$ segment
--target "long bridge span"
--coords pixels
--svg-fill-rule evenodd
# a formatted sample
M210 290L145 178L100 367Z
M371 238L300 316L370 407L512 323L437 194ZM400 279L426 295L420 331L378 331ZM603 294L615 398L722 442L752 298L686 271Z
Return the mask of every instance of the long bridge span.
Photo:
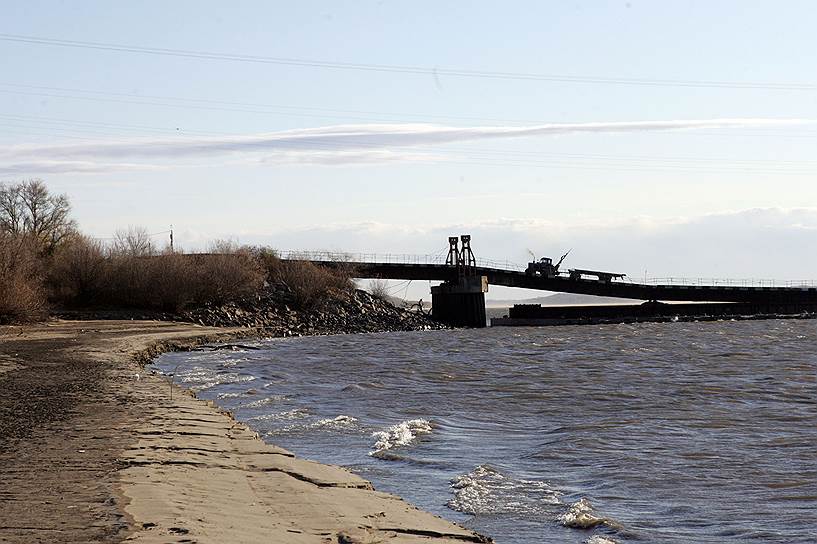
M317 252L284 252L280 257L291 260L307 260L321 266L350 268L356 278L373 279L440 281L443 285L432 289L434 315L456 324L478 326L485 321L484 293L490 285L648 301L673 301L751 304L754 311L773 313L798 313L806 311L817 311L817 281L800 281L688 279L677 278L655 279L642 282L616 279L609 281L563 276L549 277L527 273L521 266L508 262L485 261L474 259L467 245L464 252L460 248L455 256L451 251L447 256L352 254ZM474 313L471 318L461 315Z
M565 277L549 278L529 275L522 271L477 266L474 270L476 275L486 277L489 284L509 287L640 300L671 301L744 302L758 302L801 303L807 300L817 305L817 286L761 286L762 280L756 280L758 285L751 285L752 281L731 280L732 284L716 285L699 284L699 280L690 280L686 283L670 284L659 284L622 281L602 282L590 279L572 279ZM353 268L355 277L366 279L382 279L405 280L454 281L458 278L456 268L441 264L415 264L377 263L354 261L312 261L316 264L329 267L345 266Z

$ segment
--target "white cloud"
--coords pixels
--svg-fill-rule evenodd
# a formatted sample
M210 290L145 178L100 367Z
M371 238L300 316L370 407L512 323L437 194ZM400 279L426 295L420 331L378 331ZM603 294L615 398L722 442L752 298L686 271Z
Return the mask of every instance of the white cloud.
M451 158L439 154L410 152L395 152L390 150L383 149L379 150L323 152L318 151L310 152L301 151L272 154L259 160L258 163L269 164L313 164L331 166L354 164L367 164L409 161L413 162L422 161L445 161Z
M609 269L640 277L646 269L650 276L676 276L700 278L817 279L817 208L783 209L752 209L687 218L660 219L645 217L620 222L564 223L534 219L504 219L462 224L442 224L425 227L367 222L363 223L326 225L301 229L290 229L267 233L243 233L239 239L245 243L268 244L280 249L302 249L359 252L434 254L446 249L448 235L471 234L473 248L478 257L524 263L529 259L528 248L540 256L557 256L572 247L568 265L596 269Z

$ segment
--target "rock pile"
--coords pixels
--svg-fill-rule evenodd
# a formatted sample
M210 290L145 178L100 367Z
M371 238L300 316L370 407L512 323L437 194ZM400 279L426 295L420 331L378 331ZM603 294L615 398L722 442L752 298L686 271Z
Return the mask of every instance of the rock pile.
M357 290L347 293L339 293L307 308L298 308L292 295L286 287L281 285L271 285L258 295L222 305L208 305L183 312L177 319L212 326L244 327L263 330L265 334L272 336L294 336L439 329L446 328L424 314L395 306L390 302L377 298L362 290Z

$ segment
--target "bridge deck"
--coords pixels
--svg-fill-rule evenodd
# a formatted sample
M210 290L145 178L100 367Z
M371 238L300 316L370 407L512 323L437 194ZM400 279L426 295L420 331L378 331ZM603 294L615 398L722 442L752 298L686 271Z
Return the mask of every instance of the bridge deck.
M607 283L589 279L549 278L529 275L523 272L495 268L477 267L476 274L488 277L488 284L539 290L642 300L677 301L737 302L807 305L817 304L817 287L762 287L686 285L657 285L615 281ZM443 281L456 279L456 268L441 264L412 264L359 262L313 261L317 264L330 267L340 266L353 267L357 278Z

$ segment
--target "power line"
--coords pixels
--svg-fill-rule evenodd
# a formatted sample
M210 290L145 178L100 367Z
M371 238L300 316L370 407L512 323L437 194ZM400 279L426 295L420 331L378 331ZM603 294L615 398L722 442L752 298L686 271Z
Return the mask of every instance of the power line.
M380 64L337 62L324 60L239 54L138 46L122 44L59 39L16 34L0 33L0 40L19 43L167 56L186 58L317 68L440 76L509 80L520 80L578 84L602 84L665 87L687 87L800 91L817 91L817 84L805 83L772 83L705 80L676 80L640 78L585 76L480 70Z
M28 85L0 82L0 86L24 89L50 90L55 92L16 91L0 88L0 93L27 96L39 96L97 102L121 103L164 107L259 114L296 117L301 118L305 117L325 119L338 119L371 122L415 122L405 117L413 117L421 120L438 119L483 122L497 122L522 125L545 124L550 121L452 116L442 116L430 114L421 114L402 112L384 112L322 108L300 106L264 104L223 101L185 97L177 97L129 94L66 88ZM296 111L275 111L268 109L251 109L213 106L217 104L292 110ZM390 116L395 116L390 119L380 119L369 117L349 117L347 113ZM731 130L730 134L753 136L766 134ZM189 130L185 129L184 132L206 135L224 135L220 133ZM692 135L721 136L721 134L701 132L685 132ZM817 134L813 131L799 130L795 137L802 137L806 134ZM84 93L97 96L80 96L64 94L64 92ZM775 134L792 134L780 132L780 127L768 127L763 130L776 130ZM178 103L158 102L152 99L178 101ZM157 129L180 133L178 129ZM304 113L309 111L326 113ZM133 101L127 97L139 99ZM337 115L326 115L333 112Z
M108 101L174 107L184 107L253 113L265 113L283 115L293 115L304 116L303 112L315 112L337 114L319 116L323 118L352 118L347 114L393 117L403 121L407 118L452 120L461 121L539 124L545 122L540 120L529 120L465 116L440 115L423 113L395 112L300 106L284 104L271 104L235 101L228 101L187 97L136 94L50 86L30 85L16 83L0 82L2 86L29 90L27 93L3 90L3 93L77 99L94 100L94 96L78 96L30 93L30 90L81 94L120 98ZM179 102L179 105L151 101L162 101ZM275 109L292 110L287 113L266 110L277 110ZM213 108L204 106L230 106L231 108ZM128 101L120 99L137 99L141 101ZM235 107L248 108L254 109L236 109Z

